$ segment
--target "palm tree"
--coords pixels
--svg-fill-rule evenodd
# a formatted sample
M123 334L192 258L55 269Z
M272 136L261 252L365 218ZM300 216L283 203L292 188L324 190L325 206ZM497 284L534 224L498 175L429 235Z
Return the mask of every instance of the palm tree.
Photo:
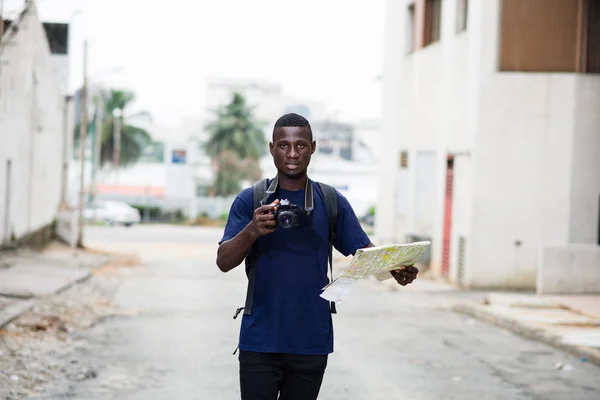
M131 106L135 99L135 95L130 91L110 89L101 91L98 95L103 104L103 111L102 116L95 115L95 118L102 118L101 146L100 157L100 164L104 165L113 161L114 138L114 126L115 118L113 115L114 110L120 109L122 113L121 134L121 144L119 166L125 166L134 163L140 158L144 151L152 142L151 136L145 129L133 125L133 120L137 118L142 117L151 120L150 114L146 111L142 111L135 113L128 113ZM79 123L75 128L75 140L77 144L79 140Z
M210 138L202 145L206 154L211 157L217 168L213 191L217 195L225 196L237 193L240 189L240 181L246 179L256 180L260 178L261 173L259 165L259 158L267 153L267 145L262 128L263 124L255 119L253 115L253 108L248 105L244 97L239 93L234 93L231 102L213 111L215 118L205 126Z
M254 119L253 113L253 109L247 105L245 98L240 93L234 93L230 103L213 111L215 115L215 119L206 125L206 129L209 135L209 140L205 143L204 148L206 152L209 156L214 157L225 150L230 150L243 159L247 157L258 159L267 152L266 141L262 130L263 124Z

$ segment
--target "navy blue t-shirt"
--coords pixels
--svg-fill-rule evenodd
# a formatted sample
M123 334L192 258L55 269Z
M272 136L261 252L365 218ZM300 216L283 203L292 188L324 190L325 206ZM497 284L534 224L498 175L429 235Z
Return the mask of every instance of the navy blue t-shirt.
M278 228L273 232L259 238L256 243L257 247L255 286L251 315L243 315L239 340L239 348L246 351L316 355L333 353L333 326L328 302L319 296L328 282L328 217L323 196L317 183L313 183L314 209L311 214L300 218L300 226L286 229ZM362 228L351 206L345 197L338 192L338 214L334 247L343 255L347 256L368 245L371 241ZM221 242L232 239L253 219L253 199L252 188L247 188L240 193L233 202ZM293 204L304 206L304 190L290 191L278 188L276 194L270 196L269 203L276 199L287 199Z

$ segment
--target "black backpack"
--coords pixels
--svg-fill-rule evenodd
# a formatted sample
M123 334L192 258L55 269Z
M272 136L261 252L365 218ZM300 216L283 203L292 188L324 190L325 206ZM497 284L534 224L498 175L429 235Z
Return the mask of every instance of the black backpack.
M333 281L333 271L332 267L333 261L333 246L336 236L336 224L338 212L337 195L335 188L320 182L317 182L323 195L326 207L329 223L329 233L328 256L331 278L329 282ZM245 266L248 283L245 306L237 309L233 318L235 319L243 309L245 314L251 313L254 290L256 268L254 264L253 256L255 249L254 244L250 249L245 259ZM271 193L267 193L268 187L268 179L264 179L254 184L252 188L253 194L253 211L262 205ZM330 302L330 313L337 314L335 302Z

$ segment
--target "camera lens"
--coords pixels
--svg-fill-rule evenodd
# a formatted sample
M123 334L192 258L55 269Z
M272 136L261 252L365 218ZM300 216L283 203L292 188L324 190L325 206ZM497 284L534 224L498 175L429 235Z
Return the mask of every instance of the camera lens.
M278 217L278 221L279 225L283 228L290 228L293 224L293 215L290 211L285 211L280 213Z

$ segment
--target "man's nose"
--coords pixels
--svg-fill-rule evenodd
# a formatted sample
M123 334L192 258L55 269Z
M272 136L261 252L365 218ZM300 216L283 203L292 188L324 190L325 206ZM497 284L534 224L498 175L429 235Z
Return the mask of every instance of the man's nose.
M290 146L290 149L288 155L291 158L297 158L299 154L298 150L294 147L296 146Z

